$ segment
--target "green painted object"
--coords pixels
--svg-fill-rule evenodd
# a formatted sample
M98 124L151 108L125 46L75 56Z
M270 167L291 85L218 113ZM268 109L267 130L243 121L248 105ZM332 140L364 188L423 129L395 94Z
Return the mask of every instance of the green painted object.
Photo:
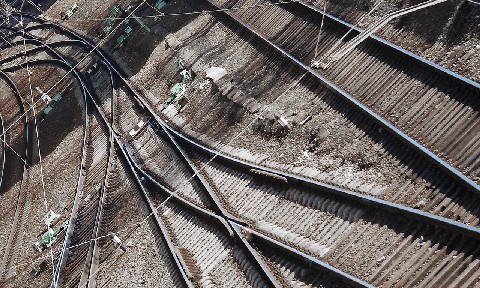
M112 26L106 26L102 31L101 35L100 33L100 38L105 38L110 32L112 28Z
M59 102L57 101L61 100L62 96L61 93L57 93L53 98L54 101Z
M166 2L163 0L159 0L154 6L155 8L159 10L166 6Z
M62 225L54 229L50 229L43 235L41 239L34 244L35 248L40 252L41 252L47 248L50 248L58 239L59 234L66 229L67 223L63 223Z
M185 92L186 88L184 83L177 83L172 87L170 91L173 95L177 96L181 96Z
M65 20L70 18L78 9L79 8L76 2L75 2L70 9L66 12L65 16L62 17L62 20Z
M191 79L191 77L190 73L186 70L185 69L181 71L180 74L182 77L182 83L184 84L188 83Z
M116 42L117 42L116 46L113 48L117 49L121 47L128 37L128 34L123 34L119 36Z
M48 115L53 109L53 107L49 105L49 106L46 107L43 112L44 112L45 115Z
M141 19L133 14L132 15L132 16L139 24L142 28L148 32L150 32L151 31Z
M114 25L114 20L109 18L107 18L106 21L106 25L102 31L102 32L99 37L101 38L105 38L110 32L112 29ZM117 17L120 13L120 7L116 6L112 7L110 14L113 17Z
M118 16L120 13L120 6L119 8L116 4L112 9L111 11L111 15L114 16Z

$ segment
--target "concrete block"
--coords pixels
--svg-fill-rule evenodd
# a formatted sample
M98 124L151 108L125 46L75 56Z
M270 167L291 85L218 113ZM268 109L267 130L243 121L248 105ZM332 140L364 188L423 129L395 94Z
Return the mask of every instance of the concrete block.
M172 34L168 34L165 38L165 40L167 44L169 47L174 49L178 48L181 44L180 40L174 35Z

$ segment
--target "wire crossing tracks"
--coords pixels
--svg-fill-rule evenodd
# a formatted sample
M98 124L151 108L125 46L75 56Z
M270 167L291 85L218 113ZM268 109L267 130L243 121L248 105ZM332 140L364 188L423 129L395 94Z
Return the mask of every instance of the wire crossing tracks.
M288 5L258 9L254 8L235 12L224 12L232 17L237 24L252 32L260 40L280 54L316 76L318 82L334 92L339 99L344 98L352 107L356 107L411 149L455 178L468 189L476 193L479 189L476 178L478 171L478 141L469 135L480 135L477 130L479 121L475 115L479 109L474 96L479 93L480 85L433 64L384 41L371 37L325 71L316 71L310 68L309 64L313 56L321 18L323 12L303 3L293 3ZM321 35L319 55L322 55L338 42L351 26L327 14L324 30ZM362 31L355 28L352 33L342 41L347 41ZM240 2L228 2L228 7L242 6ZM218 5L213 0L211 5Z
M354 192L358 185L349 190L310 179L284 169L273 169L212 150L187 137L156 114L148 102L135 92L113 62L103 52L95 50L89 64L83 68L100 80L99 85L83 80L85 74L72 69L93 108L89 111L83 163L85 179L79 189L78 213L72 213L68 237L65 242L57 279L52 285L94 286L110 275L102 269L114 262L107 257L114 249L96 238L110 235L104 231L118 211L119 196L115 194L121 184L118 173L121 161L141 192L148 215L142 221L156 227L159 237L164 240L171 264L176 270L182 286L204 285L265 287L270 286L318 286L323 285L365 287L377 286L396 287L414 286L423 287L460 287L478 284L480 245L477 211L473 208L454 212L456 201L451 201L451 194L433 192L427 203L436 212L424 211L390 201ZM261 39L254 56L266 54L277 69L297 63L287 71L299 79L292 89L303 89L317 95L334 114L358 121L351 125L358 135L391 146L385 150L396 156L405 150L405 143L388 140L400 136L391 131L387 136L377 134L379 127L392 131L383 121L371 125L371 114L359 105L351 110L352 99L338 101L337 106L325 100L341 93L328 81L328 89L318 84L326 79L258 33L245 38ZM404 164L404 171L412 170L412 179L422 179L413 174L422 169L438 169L424 162L415 149L408 148L400 162ZM92 48L86 39L51 24L52 31L61 30L66 38L84 43L76 48L84 51ZM455 187L452 193L463 194L455 178L447 177L439 186ZM73 63L57 60L43 64L72 67ZM248 40L232 37L234 43L240 47ZM272 21L280 19L284 10L279 8L277 17L268 17ZM59 52L58 46L51 44L44 49ZM306 70L311 74L307 77L300 77ZM107 88L101 83L111 82Z

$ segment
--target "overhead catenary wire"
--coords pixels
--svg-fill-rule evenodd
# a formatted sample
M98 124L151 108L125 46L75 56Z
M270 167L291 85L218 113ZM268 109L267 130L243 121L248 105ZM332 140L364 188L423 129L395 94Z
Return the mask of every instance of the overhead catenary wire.
M128 17L124 18L122 22L118 24L115 28L111 30L107 36L96 44L91 51L90 51L80 60L55 83L44 93L46 94L50 93L55 87L56 87L86 59L96 50L97 50L99 46L103 44L109 36L115 32L123 23L125 21L145 2L148 0L143 0L143 2L141 3L132 11ZM29 108L25 110L26 111L10 125L5 129L3 133L0 134L0 137L12 128L15 123L17 122L31 110L35 107L35 105L39 103L42 99L40 98L32 104Z
M33 101L33 97L31 85L30 70L28 64L28 56L26 52L26 47L25 30L22 10L26 0L23 0L22 5L20 11L20 19L19 23L22 27L24 42L24 51L26 55L26 62L27 72L29 79L30 87L30 91L32 98L32 105L6 129L3 132L0 136L3 136L6 132L12 128L15 123L16 123L31 110L33 110L33 115L36 123L36 113L35 109L36 105L41 99L41 98L36 101ZM64 79L79 65L105 41L105 39L103 39L83 58L74 66L59 80L50 88L44 93L47 94L52 90ZM52 270L53 276L52 283L56 286L55 268L52 249L50 249L51 256L52 262ZM44 198L47 209L48 209L48 205L46 202L46 198L44 180L42 175L42 188L44 191ZM39 156L41 159L39 140L38 133L38 129L35 122L37 138L37 145L39 149ZM130 16L144 3L147 1L145 0L137 6L130 14ZM110 31L109 35L113 33L125 20L123 21ZM42 166L40 164L41 174L43 173ZM50 228L47 224L47 228L50 229Z
M40 176L41 183L42 187L43 199L44 203L45 213L48 213L49 209L46 192L44 174L42 160L41 150L39 132L35 108L33 106L35 135L37 140L37 147L39 160ZM28 82L31 101L33 104L34 100L31 77L32 73L31 74L30 70L28 63L29 63L29 58L26 47L25 28L23 18L21 15L21 22L20 22L22 29L23 34L24 50L25 55L26 69L28 77ZM50 253L52 269L52 276L54 277L55 273L55 269L53 252L50 248ZM47 231L50 231L51 228L49 223L46 223ZM23 0L22 5L22 9L25 3L25 0Z
M3 138L4 134L7 132L6 130L0 134L0 141L4 143L17 157L21 159L21 161L25 164L28 169L30 166L27 162L25 158L23 157L5 140ZM3 35L0 35L1 38L12 47L14 47L14 45L5 37L3 36L7 36L2 32L0 32ZM23 115L19 117L21 118L25 115Z
M354 26L352 26L340 39L336 41L328 51L322 56L320 60L316 60L317 52L315 52L315 56L312 61L312 65L318 65L323 58L337 51L335 50L350 33L354 30ZM383 0L379 0L370 11L362 16L355 24L355 25L359 25L362 21L372 13L382 4ZM323 17L324 17L326 13L324 10ZM322 23L323 25L323 20Z
M193 179L211 163L219 154L217 151L210 160L206 163L199 169L189 178L183 181L172 193L165 201L155 207L153 211L137 224L133 230L132 233L145 222L153 215L154 215L154 211L158 210L160 207L162 205L174 195L172 194L178 194L179 190L183 188L182 186L187 184ZM226 145L228 145L242 135L247 129L252 124L263 115L260 113L248 124L242 132L235 135ZM273 104L279 100L285 93L298 84L308 73L305 73L286 90L275 99L271 104ZM99 43L89 52L87 56L97 49L100 44ZM211 12L231 10L233 9L219 9L214 11L212 10ZM205 10L200 12L189 12L190 13L205 13ZM130 17L126 17L124 18L120 18L124 21ZM74 66L76 66L85 59L84 57L81 61ZM261 6L260 5L250 6L255 7ZM93 240L90 240L85 243L89 243ZM270 5L261 5L263 6L272 6ZM73 70L74 69L70 69L69 73ZM179 15L184 15L188 13L186 13ZM121 25L119 24L115 29ZM114 32L113 29L110 34ZM245 9L248 7L242 7ZM286 3L291 3L289 2L283 2ZM105 40L108 36L104 38ZM136 9L141 5L140 4ZM133 14L133 10L131 14Z
M133 17L130 15L126 17L116 17L94 18L88 18L88 17L81 19L68 19L69 22L80 22L95 21L118 20L124 20L138 18L143 19L154 18L158 18L172 16L183 16L196 15L208 13L224 12L233 11L239 11L254 8L259 8L264 7L275 6L285 4L291 4L296 2L294 1L288 1L280 0L280 1L272 3L258 4L236 7L229 8L213 9L199 10L184 12L163 13L148 15L140 15ZM47 16L43 16L46 20L55 21L61 21L61 18L55 18ZM152 6L147 3L150 7ZM39 11L41 11L38 7Z
M174 196L181 197L178 193L183 188L193 179L201 172L206 169L208 165L212 162L220 155L219 152L215 152L215 154L204 164L198 169L191 176L180 183L163 202L159 204L154 207L152 212L146 216L140 221L136 223L133 227L129 227L116 231L116 233L120 233L125 230L132 229L128 234L129 236L134 233L140 227L162 206L166 204L168 200ZM267 109L261 113L257 114L252 121L250 121L242 131L238 133L228 141L225 145L229 145L239 137L244 134L251 125L256 121L263 116L264 113L268 113L271 109ZM296 80L272 102L269 104L271 105L275 104L280 98L293 88L300 83L307 74L308 73L304 73ZM92 238L81 243L68 247L69 249L74 248L91 243L93 241L108 237L112 235L112 233L95 238ZM115 134L115 131L110 131Z
M148 218L154 213L152 213L147 216L136 222L134 224L124 228L116 231L115 233L111 232L105 235L100 236L95 238L92 238L78 244L77 244L67 247L68 249L72 249L88 244L92 241L98 240L120 234L122 232L130 230L132 230L127 233L127 238L125 239L129 239L131 235L135 232L135 230L148 220ZM173 195L168 196L168 197L155 207L157 210L162 206L166 204L173 196Z
M314 59L317 57L318 53L318 48L322 31L324 23L325 15L326 15L326 11L328 3L328 1L325 1L324 6L321 23L318 34L315 48Z
M294 1L280 1L278 2L265 4L261 4L246 6L229 8L195 11L178 13L174 13L142 16L134 16L137 18L151 18L168 16L172 16L193 15L198 14L220 12L224 12L234 10L243 10L258 7L262 7L273 6L277 5L284 4L294 3ZM138 8L138 7L133 11L126 17L91 18L87 19L69 19L68 22L89 21L104 21L108 19L115 20L123 20L117 26L108 33L106 37L101 40L96 46L69 71L59 80L47 91L44 93L49 93L53 89L62 81L79 65L109 37L123 22L129 19L133 19L132 15ZM17 122L31 110L35 107L33 106L37 104L42 100L39 99L29 107L27 108L23 114L7 127L3 133L0 133L0 138L5 133L9 131ZM62 20L48 17L44 17L48 21ZM144 0L140 5L147 1Z
M246 6L229 8L221 9L205 10L188 12L178 13L162 14L146 16L136 16L134 17L142 18L170 16L190 15L197 14L219 12L223 12L233 10L241 10L253 8L257 7L272 6L276 5L283 4L293 3L293 1L279 1L279 2L264 4L258 4ZM133 14L146 0L144 1L126 17L122 18L109 18L87 19L92 21L98 20L115 19L122 20L122 23L120 23L113 29L109 33L106 37L99 42L91 51L74 66L59 80L49 89L45 93L47 94L57 86L70 73L79 65L94 51L118 28L121 24L128 19L131 19ZM10 130L17 122L31 110L34 110L36 105L41 101L41 98L31 104L31 106L28 109L14 121L1 133L0 132L0 137ZM34 117L36 114L34 112ZM17 152L16 154L20 156Z
M25 158L20 155L6 140L3 140L3 138L0 138L0 141L4 143L7 147L8 148L23 162L26 166L26 168L30 168L31 167L28 163Z
M88 52L86 56L85 56L66 73L63 77L46 92L47 93L53 89L59 83L79 65L86 59L95 51L96 51L101 44L106 41L110 35L114 33L126 20L128 17L124 19L123 19L116 27L109 32L105 38L100 41ZM57 280L60 275L54 274L52 280L51 284L54 288L58 286ZM147 0L144 0L139 4L130 12L129 16L133 15L133 13L139 9ZM111 133L116 133L113 131L111 131ZM91 242L92 240L88 241Z
M137 222L133 229L130 233L132 234L144 223L151 217L155 214L155 212L169 200L174 195L181 198L178 193L184 187L201 172L205 170L209 164L215 160L220 154L219 152L215 152L213 156L204 164L198 169L188 178L181 182L175 190L171 192L168 198L161 203L154 207L153 211L145 217L144 217L142 221ZM248 123L244 129L238 133L228 141L225 145L229 145L239 137L246 132L249 127L256 121L263 116L264 113L269 113L270 109L256 115L253 120ZM268 105L273 105L284 95L289 91L299 84L308 73L304 73L296 80L273 101ZM92 239L82 244L84 245L95 239ZM124 229L117 231L118 234L121 231L126 230ZM98 273L99 269L94 274Z

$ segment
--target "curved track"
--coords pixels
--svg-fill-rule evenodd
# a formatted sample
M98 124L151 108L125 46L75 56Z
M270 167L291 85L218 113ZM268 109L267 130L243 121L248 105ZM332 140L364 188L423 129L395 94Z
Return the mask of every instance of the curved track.
M98 113L97 120L104 128L104 150L100 172L91 174L102 184L98 194L92 191L95 201L80 209L88 221L72 216L54 287L60 280L70 284L89 280L98 267L97 241L93 241L77 258L66 257L70 244L98 237L106 194L108 188L114 145L131 171L165 240L187 286L193 286L192 281L214 281L205 276L216 263L201 262L210 257L188 238L205 230L225 245L236 238L235 250L219 250L215 257L230 255L241 270L248 271L255 266L255 273L243 275L244 280L258 284L265 280L269 285L282 285L301 274L285 267L306 267L313 263L314 268L298 268L303 271L318 269L349 285L363 287L385 283L392 285L445 285L459 286L476 281L479 251L480 229L475 225L466 224L441 214L436 215L373 197L363 195L283 171L257 165L212 150L185 136L162 120L133 89L114 63L102 51L94 50L96 56L109 71L113 93L110 106L90 92L90 88L79 72L63 61L49 60L38 61L38 64L59 66L72 71ZM359 107L398 137L424 152L417 144L357 102ZM94 48L87 40L54 24L40 24L36 29L49 27L63 32L88 50ZM148 126L124 145L132 121L149 118ZM264 41L295 63L321 79L318 74L263 37ZM118 101L119 85L112 79L118 79L129 103L130 110L122 106L123 101ZM72 227L76 221L87 225L93 234L76 232ZM84 264L83 272L74 274L71 278L61 279L60 275L69 275L72 264L78 267ZM456 171L453 179L476 189L475 185ZM84 156L84 167L94 160L91 150L87 145ZM177 167L178 171L172 170L175 178L155 168L159 166ZM283 251L299 260L293 264L279 252ZM53 52L54 47L67 42L40 46ZM181 230L181 225L191 225L191 234ZM290 215L284 211L302 211L295 215ZM111 133L110 141L106 140L107 130ZM426 155L438 162L434 155ZM301 282L307 283L306 279L296 279ZM244 202L246 206L234 206ZM69 237L77 237L70 243ZM213 241L205 237L206 243ZM119 113L123 109L129 113ZM286 187L285 182L294 187ZM157 190L164 194L159 196Z
M333 272L334 270L334 275L337 273L343 278L347 279L347 282L357 283L357 285L359 285L358 283L360 283L361 286L365 286L367 284L361 284L363 282L356 280L354 279L356 278L351 278L350 276L346 274L342 274L341 272L334 269L331 267L322 265L325 270L325 267L332 269ZM290 250L286 249L291 253L297 253L297 256L302 254L297 251L298 252L296 252L290 248ZM217 215L216 217L218 217Z

